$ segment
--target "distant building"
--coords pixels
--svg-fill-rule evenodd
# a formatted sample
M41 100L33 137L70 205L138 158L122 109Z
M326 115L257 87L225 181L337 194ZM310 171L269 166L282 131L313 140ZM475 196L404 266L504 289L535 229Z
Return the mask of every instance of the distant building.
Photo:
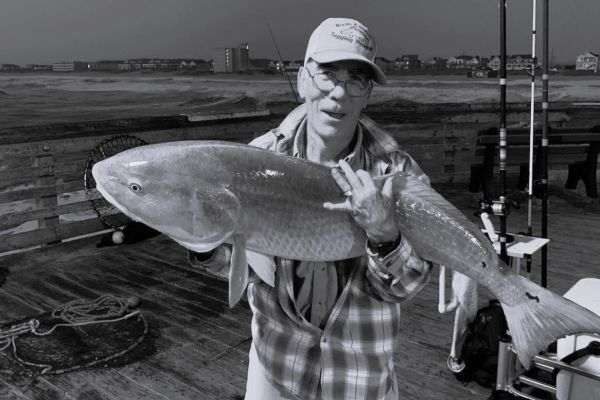
M286 72L297 73L299 70L303 65L303 60L297 60L293 61L290 61L285 67Z
M448 58L447 63L447 68L454 69L476 69L481 67L481 64L479 56L461 55L460 56Z
M578 55L576 63L575 69L581 71L591 71L598 72L599 55L591 52L586 52L586 53Z
M403 55L395 60L395 65L396 69L401 70L415 70L421 68L421 62L419 59L418 55L414 54L407 55Z
M7 72L17 72L21 70L20 66L19 65L11 64L0 64L0 71Z
M222 73L243 72L249 70L249 48L247 43L243 43L238 48L217 48L212 50L213 70L214 73Z
M88 70L88 63L77 61L66 61L62 62L52 63L52 72L69 72L84 71Z
M507 56L506 67L507 70L527 70L531 69L531 66L534 61L531 55L514 55L512 56ZM498 71L500 70L501 60L500 56L494 55L487 64L487 67L493 70ZM540 67L539 60L536 64L536 68Z
M21 69L25 71L52 71L52 65L31 64L30 64L28 64L21 67Z
M385 73L387 73L392 72L395 68L395 62L387 59L383 57L375 57L374 61L377 66Z
M249 61L248 68L254 71L272 73L278 68L276 62L268 58L254 58Z
M432 69L439 70L446 69L447 67L447 59L442 58L438 57L433 57L426 60L422 63L422 67L425 69Z
M132 69L131 64L125 62L119 61L100 61L96 62L92 62L88 64L88 69L92 71L105 71L109 72L128 71Z
M526 70L531 69L531 65L535 62L531 55L512 55L507 61L507 70Z

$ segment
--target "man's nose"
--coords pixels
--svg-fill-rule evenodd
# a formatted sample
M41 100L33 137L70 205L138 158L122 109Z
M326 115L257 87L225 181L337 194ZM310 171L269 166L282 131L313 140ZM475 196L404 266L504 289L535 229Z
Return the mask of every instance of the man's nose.
M338 80L335 84L334 88L330 91L330 97L338 99L340 98L344 98L349 96L348 92L346 88L346 81L340 81Z

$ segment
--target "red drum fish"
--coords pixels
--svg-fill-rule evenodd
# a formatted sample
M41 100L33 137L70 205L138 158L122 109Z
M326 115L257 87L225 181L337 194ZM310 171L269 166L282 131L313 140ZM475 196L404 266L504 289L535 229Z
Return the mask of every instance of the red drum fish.
M130 217L167 235L188 249L206 252L225 242L233 245L230 273L230 304L236 304L245 289L248 275L248 261L263 280L272 282L273 271L249 260L245 252L293 259L313 261L330 261L360 256L366 253L366 235L348 213L323 208L324 202L342 202L344 198L328 167L243 144L215 141L182 141L136 147L97 163L92 168L98 191L110 202ZM515 273L500 260L490 242L477 226L433 189L415 177L401 173L375 178L381 186L387 178L393 180L396 222L402 235L407 238L421 257L465 275L486 287L503 305L517 357L523 365L529 366L531 359L556 339L570 333L600 333L600 316L554 293Z

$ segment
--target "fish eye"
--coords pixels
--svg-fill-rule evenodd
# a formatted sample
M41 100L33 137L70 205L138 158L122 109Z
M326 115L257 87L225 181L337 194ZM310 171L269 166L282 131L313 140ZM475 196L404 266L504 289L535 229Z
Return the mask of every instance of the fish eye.
M136 183L131 183L129 186L130 190L136 193L141 192L142 190L142 186L140 184Z

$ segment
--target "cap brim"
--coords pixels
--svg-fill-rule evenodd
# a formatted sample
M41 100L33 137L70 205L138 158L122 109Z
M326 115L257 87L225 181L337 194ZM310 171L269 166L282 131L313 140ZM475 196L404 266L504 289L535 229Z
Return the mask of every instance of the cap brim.
M348 60L355 60L363 62L369 65L373 73L373 80L378 83L383 85L387 83L387 78L383 72L376 64L365 57L357 54L353 52L337 51L324 51L319 53L313 54L309 57L318 63L325 63Z

